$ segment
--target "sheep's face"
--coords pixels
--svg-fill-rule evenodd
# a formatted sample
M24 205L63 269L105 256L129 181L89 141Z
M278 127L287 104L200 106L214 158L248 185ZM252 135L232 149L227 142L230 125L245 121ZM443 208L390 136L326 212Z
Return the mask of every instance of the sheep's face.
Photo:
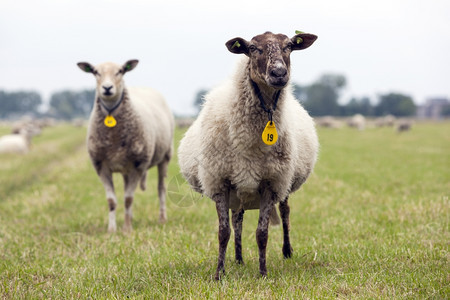
M312 45L317 38L315 35L302 33L296 35L290 39L285 35L281 34L274 34L270 32L253 37L250 42L238 37L230 40L226 44L228 50L233 53L239 54L243 53L250 58L250 73L251 79L257 83L266 85L276 89L280 89L286 86L290 77L290 55L292 51L305 49Z
M94 67L90 64L85 62L78 63L78 65L83 71L94 74L97 82L96 90L98 97L107 102L109 101L113 102L119 100L123 92L124 86L123 76L126 72L130 71L135 68L138 63L138 60L129 60L122 66L118 65L114 63L106 63L100 64Z

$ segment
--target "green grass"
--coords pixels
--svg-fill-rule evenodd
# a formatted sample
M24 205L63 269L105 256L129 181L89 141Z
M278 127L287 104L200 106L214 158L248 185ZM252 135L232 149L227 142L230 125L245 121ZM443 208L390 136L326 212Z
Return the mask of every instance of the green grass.
M55 298L59 299L76 298L146 298L244 298L248 299L355 298L419 298L450 298L450 270L449 259L450 123L419 123L409 132L399 135L391 129L371 129L361 132L345 128L340 130L323 129L319 131L321 146L320 158L314 172L302 189L291 197L291 239L295 253L291 259L282 259L282 228L270 227L267 265L269 273L268 278L260 278L258 271L258 253L255 236L258 211L247 211L244 218L243 251L245 266L234 263L233 237L229 244L226 263L226 274L220 282L213 281L217 260L217 217L214 205L210 199L197 197L181 200L172 195L167 201L169 221L165 225L158 224L158 205L156 187L156 170L150 170L146 192L137 191L134 203L134 231L130 234L107 234L108 208L103 188L89 161L85 147L85 129L66 125L45 129L42 134L34 139L32 151L26 156L0 155L0 298ZM173 185L178 172L177 158L173 157L167 181ZM118 227L124 224L123 199L117 211ZM120 176L115 176L118 197L122 200L123 190ZM176 147L183 133L179 129L176 133ZM8 128L0 128L4 134Z

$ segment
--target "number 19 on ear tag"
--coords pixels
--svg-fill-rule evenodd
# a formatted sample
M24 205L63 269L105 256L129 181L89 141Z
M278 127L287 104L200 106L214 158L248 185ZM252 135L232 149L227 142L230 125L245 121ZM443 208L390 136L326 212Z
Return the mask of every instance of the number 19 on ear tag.
M262 134L262 139L264 143L268 145L272 145L275 144L278 138L278 135L276 130L275 123L272 121L268 121L268 122Z

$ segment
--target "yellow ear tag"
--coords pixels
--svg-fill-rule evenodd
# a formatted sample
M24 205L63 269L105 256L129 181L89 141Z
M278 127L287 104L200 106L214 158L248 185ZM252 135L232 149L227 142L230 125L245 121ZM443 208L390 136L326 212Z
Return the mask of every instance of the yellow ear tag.
M262 133L262 139L264 143L268 145L272 145L276 143L278 138L277 129L276 131L275 123L272 121L268 121L268 122L263 132Z
M117 123L117 122L113 116L111 115L109 115L105 117L104 122L105 126L110 127L115 127Z

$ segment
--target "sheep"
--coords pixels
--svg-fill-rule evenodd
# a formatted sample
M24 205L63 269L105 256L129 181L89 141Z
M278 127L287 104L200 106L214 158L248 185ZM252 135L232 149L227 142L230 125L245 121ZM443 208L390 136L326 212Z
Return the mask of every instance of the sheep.
M167 174L168 164L172 156L173 148L174 118L162 95L150 88L127 88L124 83L123 76L135 68L139 60L130 60L121 66L110 62L93 66L86 62L77 63L80 69L95 76L97 82L95 102L90 116L87 133L87 146L91 161L104 187L109 208L109 214L108 233L116 232L116 219L115 214L117 203L114 187L112 173L117 172L122 174L124 182L125 216L124 231L129 233L132 229L132 204L135 190L139 181L142 190L146 190L146 175L149 168L157 165L158 171L158 192L160 205L159 220L163 224L167 219L165 200L165 190L164 179Z
M232 79L209 92L205 97L204 107L196 120L183 137L178 150L180 170L187 181L194 190L212 199L215 203L219 221L218 237L219 241L219 251L217 268L214 279L218 280L225 271L224 265L226 250L230 235L229 214L230 208L232 213L232 222L235 238L235 258L238 263L243 263L241 239L242 223L245 209L259 209L259 218L256 234L256 238L259 251L259 271L262 276L267 276L266 259L266 250L269 220L277 218L275 204L279 203L284 236L282 251L285 258L291 257L293 250L290 243L289 232L289 211L288 198L289 194L299 189L309 176L314 167L318 151L318 140L313 120L294 97L289 83L290 73L290 55L292 51L305 49L312 45L318 36L310 34L300 33L289 39L286 35L267 32L252 38L250 42L242 38L231 39L225 44L229 51L236 54L245 54L238 64L237 69ZM277 134L269 129L264 129L270 125L276 126Z
M336 129L340 128L341 126L341 122L338 120L330 116L324 116L326 117L317 118L316 120L316 124L321 127Z
M347 123L349 127L353 127L358 129L359 130L364 130L366 125L366 121L364 116L360 114L356 114L348 120Z
M398 133L409 131L411 129L413 121L406 119L400 119L397 123L397 128L396 128Z
M388 114L388 115L381 117L377 118L375 121L375 126L378 127L383 127L385 126L390 127L394 126L395 120L396 120L395 116Z
M194 118L186 117L184 118L177 118L176 120L176 124L178 128L187 128L193 124Z
M24 128L26 133L27 132L32 136L38 135L40 134L43 127L39 121L38 120L34 120L30 117L23 117L22 119L14 123L12 127L11 132L13 134L20 134Z
M3 136L0 139L0 153L8 153L25 154L29 152L31 144L32 137L41 133L40 128L36 127L26 126L21 127L23 128L13 128L14 133Z
M73 127L83 127L85 124L85 120L84 120L80 118L76 118L72 120L71 123Z

